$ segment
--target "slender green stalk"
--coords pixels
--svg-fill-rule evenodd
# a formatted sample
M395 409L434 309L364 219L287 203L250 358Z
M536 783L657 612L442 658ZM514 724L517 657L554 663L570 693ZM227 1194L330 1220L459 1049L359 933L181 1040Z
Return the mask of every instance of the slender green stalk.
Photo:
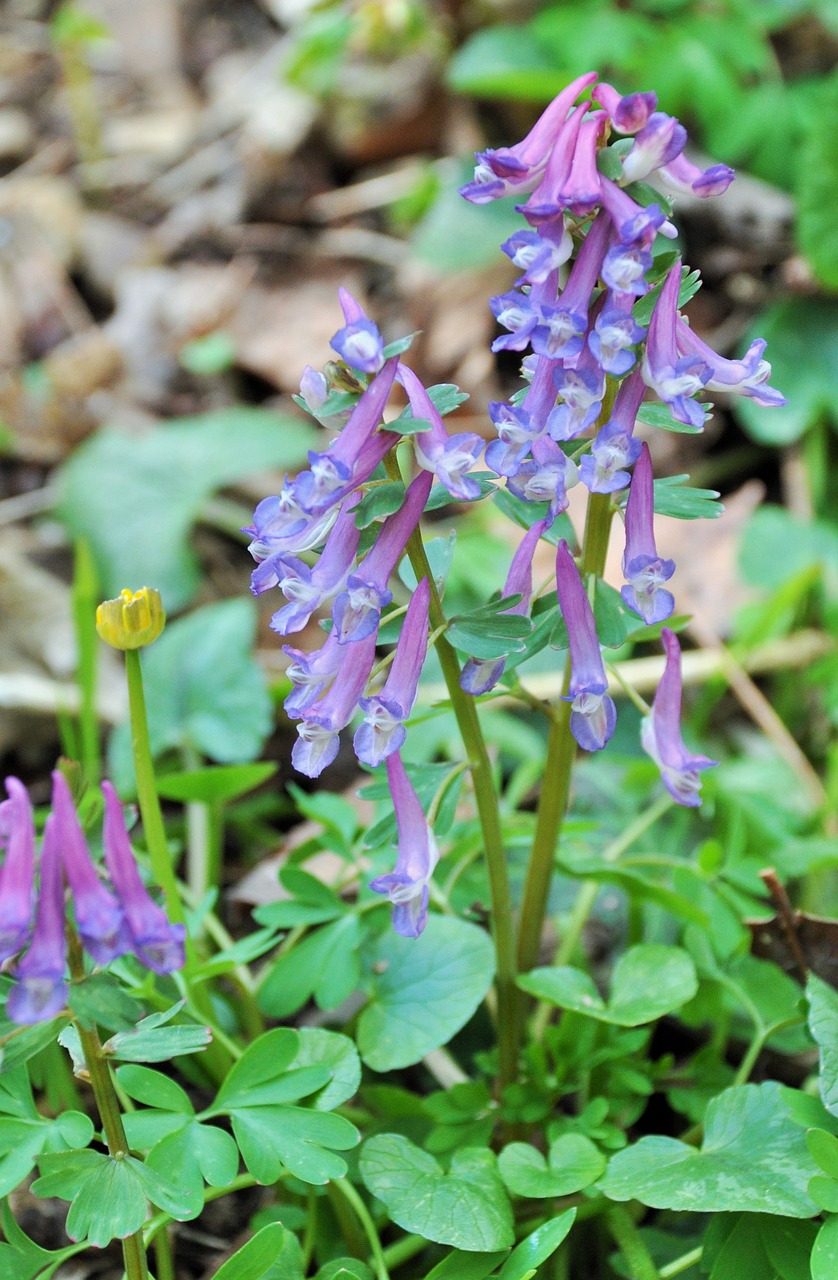
M171 1241L168 1230L164 1228L155 1235L154 1248L156 1272L156 1280L177 1280Z
M649 1251L638 1230L630 1211L624 1204L614 1205L606 1215L606 1223L628 1266L629 1274L636 1280L661 1280L661 1275Z
M518 1053L517 1004L515 945L511 898L498 800L491 764L473 698L460 687L461 667L456 653L441 631L436 641L436 650L449 696L468 758L479 819L483 835L491 898L491 924L496 956L497 1023L499 1054L499 1075L501 1087L511 1084L517 1076ZM432 629L445 629L447 622L418 528L408 540L407 552L417 580L427 577L430 588L430 618ZM392 454L384 461L391 478L400 479L397 461Z
M703 1246L698 1246L660 1268L660 1273L661 1280L671 1280L682 1273L700 1262L703 1252Z
M98 642L95 624L96 605L98 601L98 587L95 566L89 544L83 540L76 542L74 573L72 588L72 608L77 651L76 681L80 696L79 720L80 756L85 782L94 787L99 781L101 769L99 727L96 703Z
M378 1234L371 1216L362 1198L349 1180L344 1178L335 1180L329 1184L330 1189L338 1191L349 1203L362 1227L369 1243L371 1258L373 1262L377 1280L390 1280L388 1268Z
M428 1241L423 1237L416 1235L408 1235L383 1249L383 1257L386 1265L391 1269L395 1269L420 1253L427 1247Z

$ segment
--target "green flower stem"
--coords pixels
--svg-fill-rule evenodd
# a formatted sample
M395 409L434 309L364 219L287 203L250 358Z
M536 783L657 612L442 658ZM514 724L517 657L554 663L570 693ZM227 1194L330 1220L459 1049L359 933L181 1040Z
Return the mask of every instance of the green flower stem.
M96 1027L87 1028L79 1021L75 1022L90 1082L101 1121L109 1153L114 1160L123 1160L129 1151L120 1109L109 1065L104 1057L101 1043ZM122 1240L126 1280L148 1280L149 1276L142 1230ZM74 933L68 929L68 949L70 970L73 979L78 981L84 979L84 969L80 944Z
M469 762L478 814L483 836L491 898L491 924L496 956L496 983L498 1007L499 1078L502 1089L516 1079L518 1059L517 999L514 931L511 898L498 800L491 764L477 713L475 700L460 687L461 668L457 655L443 633L436 639L436 650L450 699ZM447 622L418 528L407 542L407 552L417 580L427 577L430 588L430 621L433 629L445 629ZM396 459L392 453L384 461L391 479L401 479Z
M661 1280L671 1280L682 1273L700 1262L703 1254L703 1246L698 1246L660 1268L660 1274Z
M361 1225L369 1243L376 1280L390 1280L389 1272L377 1230L365 1203L352 1183L346 1177L331 1181L328 1189L338 1191L348 1202Z
M628 1208L622 1204L615 1204L606 1215L606 1221L609 1231L619 1248L628 1266L629 1274L636 1280L661 1280L661 1276Z
M383 1257L386 1265L391 1269L397 1268L423 1251L428 1245L427 1239L418 1235L408 1235L383 1249Z
M154 1243L154 1251L156 1270L156 1280L177 1280L171 1240L167 1229L162 1229L157 1233Z

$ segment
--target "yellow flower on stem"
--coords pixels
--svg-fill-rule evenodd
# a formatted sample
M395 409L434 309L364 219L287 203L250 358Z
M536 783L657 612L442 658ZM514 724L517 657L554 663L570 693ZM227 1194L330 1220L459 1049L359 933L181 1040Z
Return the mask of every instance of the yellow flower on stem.
M159 592L155 589L144 587L135 592L123 588L118 598L101 603L97 608L96 625L98 636L112 647L122 650L132 650L147 646L159 637L165 625L166 617Z

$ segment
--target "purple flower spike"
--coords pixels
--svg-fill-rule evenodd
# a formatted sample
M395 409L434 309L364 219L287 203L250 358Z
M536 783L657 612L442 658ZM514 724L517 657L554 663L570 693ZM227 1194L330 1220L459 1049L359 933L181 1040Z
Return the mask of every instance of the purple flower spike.
M8 1017L15 1023L28 1024L51 1019L61 1012L66 1003L68 985L65 978L66 954L64 891L61 872L60 835L56 817L51 814L46 821L40 861L40 882L34 928L29 948L14 970L16 981L9 994L6 1008Z
M663 186L676 192L693 195L702 198L709 198L723 194L736 176L734 170L722 164L712 166L705 171L688 161L684 155L678 155L659 170L660 181Z
M537 439L545 434L551 411L556 401L556 389L554 380L555 362L544 356L536 356L534 373L523 404L516 406L503 402L489 402L489 413L499 437L486 448L485 463L499 475L510 477L515 475Z
M367 316L360 305L346 289L339 288L339 299L346 323L332 338L330 344L347 365L366 374L377 374L384 364L384 343L378 328Z
M682 687L680 646L676 636L670 629L664 628L661 636L666 653L666 665L650 714L644 718L641 727L642 746L659 767L664 785L675 800L684 806L695 807L700 804L700 771L719 763L701 755L690 755L681 737L680 720Z
M615 377L621 377L634 365L636 357L630 348L644 338L647 331L635 322L631 312L635 298L632 292L609 293L604 307L596 318L593 329L588 333L588 344L597 361L605 371Z
M587 751L601 750L612 736L616 722L616 707L607 692L607 681L592 610L581 578L565 541L558 543L556 567L558 601L567 628L571 660L571 679L566 700L571 703L570 729L577 743Z
M703 427L707 409L691 398L712 378L712 368L699 354L679 356L676 343L677 328L679 323L678 302L681 279L681 263L679 259L667 276L651 317L642 367L644 381L669 407L676 420L697 427Z
M59 770L52 773L52 812L65 875L70 889L77 928L84 947L97 963L103 965L132 950L132 942L124 923L123 909L99 878L78 820L68 784Z
M580 249L565 286L557 302L553 304L540 305L536 308L537 322L531 336L532 347L536 353L550 358L566 360L579 354L582 349L588 322L588 308L592 292L599 277L609 237L610 221L606 214L599 214L595 219Z
M301 723L297 726L298 738L292 752L292 762L295 769L309 777L317 777L336 757L339 746L339 733L350 721L369 678L375 658L376 634L375 630L356 643L344 647L339 669L327 692L307 708Z
M780 406L788 402L782 393L767 385L771 372L771 364L761 357L767 343L760 338L752 342L744 357L739 360L726 359L720 356L698 337L683 318L679 318L676 330L676 347L682 357L693 357L703 360L711 370L711 376L705 385L706 390L748 396L764 407Z
M625 244L617 238L612 237L612 242L603 262L602 278L609 290L618 295L630 295L633 301L635 297L643 296L648 290L646 274L652 264L652 256L642 240L635 243Z
M502 598L521 595L519 602L503 612L508 616L516 615L523 616L529 612L532 594L532 562L539 540L552 523L554 518L552 514L535 524L526 532L514 554L503 589ZM463 668L460 680L461 687L467 692L475 696L489 692L496 684L505 669L506 657L500 657L495 659L481 660L469 658Z
M402 507L384 521L374 546L359 564L355 573L349 576L346 587L334 602L332 613L335 631L339 642L343 644L361 641L377 629L382 609L393 599L387 583L404 552L408 539L418 524L429 495L433 478L430 473L423 471L416 477L408 488Z
M580 478L591 492L608 493L624 488L631 478L625 468L634 464L640 454L641 444L632 437L637 414L645 393L645 385L640 374L637 370L621 383L611 416L595 437L590 454L583 457L580 466Z
M282 635L292 634L304 628L313 612L343 589L357 549L360 533L355 523L354 511L359 499L357 493L351 493L343 506L314 568L297 558L289 556L277 557L260 565L252 574L252 588L256 594L270 585L277 585L289 602L273 615L270 623L271 629Z
M622 96L609 84L601 81L592 91L591 97L605 109L615 129L622 134L634 134L644 128L658 104L655 92L637 92L627 96Z
M665 620L674 612L674 596L661 585L671 578L675 570L675 561L659 558L656 548L653 523L654 511L653 476L650 453L647 445L643 443L633 475L625 513L626 546L623 558L623 573L628 585L622 587L621 594L625 604L642 618L649 625Z
M395 931L405 937L416 938L421 934L427 922L430 879L439 857L437 846L418 797L408 778L399 754L395 753L386 760L387 775L395 811L398 836L398 854L394 871L370 881L370 887L373 891L387 896L394 907L392 921Z
M581 92L597 80L597 72L590 72L577 78L553 100L525 138L515 146L478 153L474 181L461 189L460 194L472 203L481 204L509 194L525 194L534 190L540 180L566 119L568 112Z
M475 433L459 433L449 436L442 419L425 388L413 371L401 363L397 376L406 390L414 416L431 422L431 429L414 435L416 453L420 466L434 474L439 481L455 498L472 501L480 497L480 485L467 474L485 446L482 438Z
M335 505L349 492L367 480L396 439L393 433L383 431L377 433L396 372L398 360L394 358L388 362L365 390L344 427L326 452L309 454L310 469L297 475L294 488L296 501L308 516L320 515Z
M112 784L107 780L101 784L106 803L103 836L105 862L114 888L123 909L132 947L137 957L146 967L159 974L166 974L181 968L184 963L185 925L170 923L165 912L151 897L142 882L130 843L124 820L122 805Z
M6 960L21 950L28 939L34 903L34 825L31 805L26 789L16 777L8 777L6 781L7 800L0 804L0 843L5 844L6 854L0 874L0 960Z
M401 747L406 737L404 722L409 716L416 699L419 681L427 650L430 591L428 579L423 578L413 595L407 610L391 667L386 682L378 694L359 699L366 717L354 736L354 749L359 760L374 768Z
M686 130L675 118L662 113L654 113L636 137L631 149L622 161L623 180L628 183L646 178L649 174L674 160L682 152L687 140Z

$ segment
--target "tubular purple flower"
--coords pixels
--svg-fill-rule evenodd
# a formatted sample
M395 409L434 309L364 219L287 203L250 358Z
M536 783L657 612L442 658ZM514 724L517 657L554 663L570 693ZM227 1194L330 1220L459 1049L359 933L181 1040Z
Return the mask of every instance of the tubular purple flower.
M689 161L684 155L679 155L658 169L657 176L659 183L669 190L702 198L709 198L723 194L735 178L735 171L724 164L713 165L704 171Z
M633 299L644 295L648 290L646 275L652 263L652 256L642 241L631 244L625 244L613 235L612 242L604 258L601 275L604 282L611 292L620 296L631 295Z
M186 933L184 925L170 923L164 911L152 898L142 882L127 832L121 803L113 786L109 781L103 781L102 788L105 800L105 812L103 836L105 863L114 889L122 907L133 950L137 957L146 967L159 974L166 974L181 968L184 963L184 944Z
M301 376L300 385L300 394L311 412L314 413L322 407L328 397L329 387L326 377L322 372L315 370L311 365L306 365Z
M396 357L388 361L364 392L345 425L328 450L322 453L309 452L310 469L302 472L296 478L294 490L297 503L309 516L321 514L338 503L346 494L366 480L396 440L392 432L377 432L399 363Z
M721 357L699 338L683 318L679 317L676 329L676 347L682 357L693 357L703 360L711 371L711 376L705 384L705 390L746 396L765 407L775 407L787 403L786 396L766 384L772 372L770 363L761 357L767 343L761 339L753 340L743 358L731 360Z
M653 171L672 162L683 150L687 140L687 133L678 120L664 113L655 112L635 138L632 148L622 160L623 180L628 183L644 179Z
M597 80L597 72L589 72L575 79L550 104L525 138L514 146L478 153L474 181L461 188L460 194L472 203L482 204L503 196L531 192L538 184L572 105L581 92Z
M356 731L353 744L358 760L375 767L401 747L406 737L404 722L409 716L416 699L420 677L427 651L430 590L428 579L424 577L417 587L408 606L390 670L384 685L377 694L359 699L366 718Z
M34 904L34 824L31 804L25 787L16 777L8 777L5 781L6 791L9 798L0 805L0 842L5 845L5 858L0 874L0 960L6 960L22 949L28 939Z
M292 762L295 769L309 777L316 777L335 759L339 746L339 732L349 723L369 678L375 658L377 632L374 630L356 643L344 647L340 667L327 692L307 708L297 729L298 737L292 752Z
M422 471L408 487L402 507L383 522L375 544L349 577L345 588L334 602L332 612L334 629L341 644L359 642L377 629L382 609L393 599L387 583L404 552L408 539L418 524L429 495L433 478L430 473Z
M55 816L51 814L46 821L40 859L40 881L33 933L29 947L13 972L16 981L9 994L6 1007L7 1015L14 1023L27 1024L53 1019L66 1005L68 985L65 978L66 954L64 890L61 876L60 839Z
M554 378L555 362L545 356L534 356L535 366L531 382L523 402L519 407L503 402L490 402L488 411L499 437L488 445L485 455L486 464L499 475L514 476L536 440L545 433L551 411L556 401L556 390Z
M616 707L607 692L607 681L592 610L581 578L565 541L558 543L556 566L558 601L567 629L571 661L571 679L566 700L571 703L570 729L577 743L587 751L601 750L612 736L616 722Z
M394 871L371 881L369 886L373 891L387 896L393 905L392 923L396 932L405 937L417 938L427 923L430 879L439 858L437 846L418 797L407 775L399 753L395 753L386 760L387 775L395 811L398 837L398 854Z
M588 335L588 344L595 358L605 371L615 377L622 377L635 363L636 355L629 349L644 338L647 331L635 322L631 312L635 297L632 292L610 292Z
M701 755L691 755L683 742L680 727L681 698L682 692L680 647L676 636L669 628L663 628L661 636L666 653L665 670L657 691L650 714L643 719L641 727L641 740L643 748L659 767L664 786L679 804L690 807L700 805L700 771L719 763Z
M459 433L449 436L442 419L424 386L411 369L401 363L397 376L407 392L414 417L430 421L431 429L414 435L417 460L422 468L433 473L439 481L455 498L472 501L480 497L480 485L467 474L485 446L482 438L475 433Z
M707 409L691 398L711 379L712 369L700 355L679 356L676 341L678 322L678 301L681 279L681 263L679 259L667 276L651 317L642 365L643 380L669 407L676 420L697 427L703 427Z
M658 104L655 92L638 92L622 97L616 89L606 82L599 82L592 91L591 98L604 108L615 129L622 134L634 134L644 128Z
M516 285L543 283L549 276L571 258L573 251L573 240L563 218L544 221L537 230L521 230L516 232L501 245L501 249L524 274L516 281Z
M532 562L539 540L552 523L555 516L551 514L530 527L521 540L512 560L503 589L502 598L520 595L518 603L503 611L506 616L514 615L523 616L529 612L532 594ZM481 660L469 657L463 668L460 680L461 687L467 692L475 696L484 694L494 687L502 674L506 663L506 656L493 659Z
M645 208L636 203L627 193L606 177L601 176L602 203L614 223L619 241L624 245L634 245L640 242L644 248L648 248L658 231L668 238L675 238L678 230L665 217L659 205L653 204Z
M581 246L564 288L556 304L539 304L535 309L537 321L531 336L532 347L536 353L550 358L567 360L579 354L582 349L588 322L588 310L592 293L599 277L609 237L610 221L606 214L600 213L595 219Z
M644 441L633 475L626 506L625 519L626 543L622 566L627 585L622 588L621 594L625 604L640 616L649 625L666 620L674 610L674 596L661 585L671 578L675 570L675 561L659 558L654 535L654 501L652 464L648 447Z
M64 873L70 889L75 920L84 947L96 962L103 965L133 949L131 940L124 923L124 914L120 904L99 878L78 820L68 784L59 770L52 773L52 813Z
M332 683L340 667L344 653L344 647L340 645L333 628L321 649L311 652L307 652L285 645L282 651L292 660L287 669L287 674L294 686L284 701L284 708L289 718L299 718L325 691Z
M549 502L551 521L568 506L567 490L575 485L579 479L576 465L550 437L542 436L534 441L532 447L532 458L523 462L518 468L514 476L508 477L507 488L525 502Z
M640 442L633 438L636 417L646 389L639 371L635 371L620 384L611 416L595 437L590 454L583 457L580 464L580 478L591 492L610 493L625 487L631 478L625 468L634 464L640 453Z
M538 318L531 297L514 290L490 298L489 305L498 323L510 331L507 335L502 335L493 341L491 350L524 350L529 344L530 337ZM550 281L553 276L545 276L545 282ZM555 283L553 283L553 296L555 296Z
M554 380L561 403L550 413L547 423L547 431L554 440L562 441L576 438L595 422L599 414L605 389L605 375L587 344L575 361L573 368L558 368L554 374Z
M378 328L368 317L360 305L346 289L340 288L338 293L346 324L332 338L330 344L347 365L366 374L377 374L384 364L384 343Z
M572 112L558 133L540 182L525 204L516 206L516 210L524 215L531 226L537 226L542 222L556 219L567 205L566 191L569 185L573 162L584 118L589 104L583 103Z
M315 566L311 567L296 557L278 556L264 562L254 571L251 581L253 592L257 594L276 584L289 602L272 616L270 626L277 634L286 635L299 631L306 625L314 611L342 590L354 560L360 535L354 514L359 498L358 494L353 492L344 503Z

